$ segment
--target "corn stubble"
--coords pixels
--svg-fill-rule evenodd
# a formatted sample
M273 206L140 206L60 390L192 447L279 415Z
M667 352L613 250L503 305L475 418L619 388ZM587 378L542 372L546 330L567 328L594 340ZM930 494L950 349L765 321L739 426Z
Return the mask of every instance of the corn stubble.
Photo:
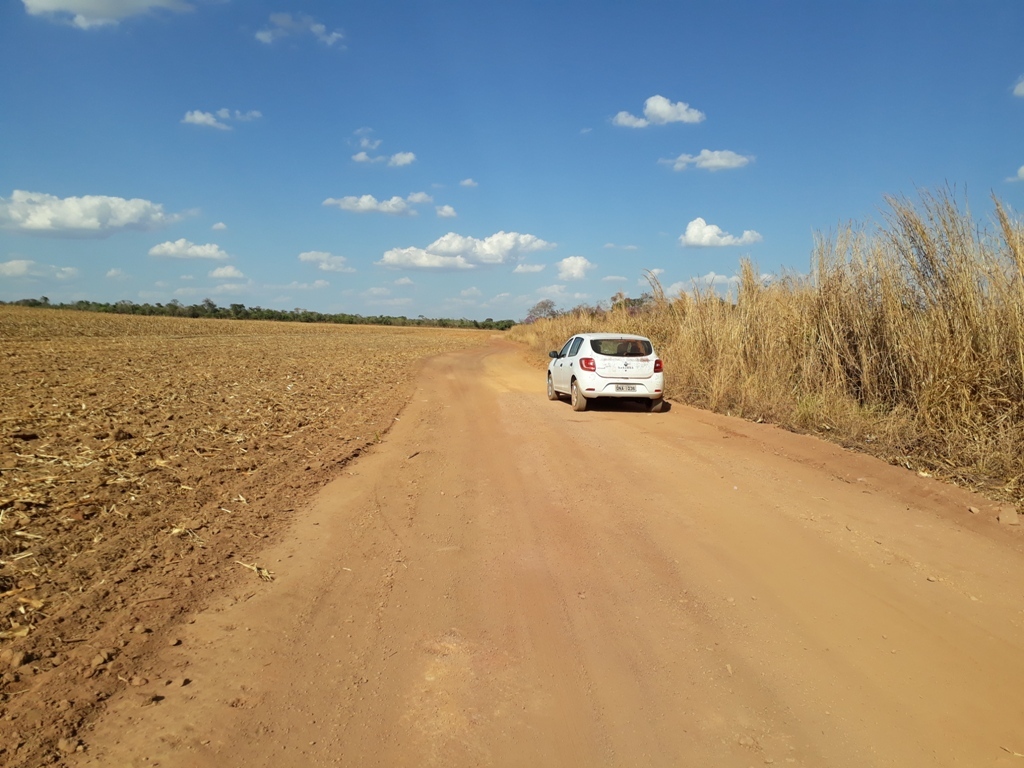
M654 299L645 311L574 312L513 329L513 336L539 349L554 349L574 332L613 330L651 336L665 362L669 397L700 407L816 433L914 469L985 489L999 497L1020 501L1024 461L1024 229L997 198L991 227L980 226L951 190L923 194L917 203L901 197L888 198L883 224L872 228L849 225L815 240L809 275L785 274L764 280L749 259L742 263L738 284L727 298L709 289L669 298L650 274Z

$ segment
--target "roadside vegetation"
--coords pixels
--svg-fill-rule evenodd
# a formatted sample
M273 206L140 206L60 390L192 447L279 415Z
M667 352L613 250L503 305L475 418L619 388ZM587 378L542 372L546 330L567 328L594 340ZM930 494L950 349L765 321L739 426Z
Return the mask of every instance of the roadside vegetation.
M282 310L259 307L248 307L239 302L223 308L208 298L197 304L185 305L176 300L163 304L136 303L131 301L101 302L81 300L71 303L51 303L48 297L44 297L24 299L5 303L14 306L59 309L129 315L244 320L268 320L286 322L319 323L413 327L468 328L495 330L506 330L515 324L514 319L496 320L490 318L480 321L461 318L427 318L421 315L415 318L385 315L369 316L347 313L322 313L301 308Z
M763 277L749 260L742 263L738 281L726 297L708 288L669 298L650 274L651 292L638 300L615 296L610 307L579 307L564 314L540 305L531 321L513 328L509 335L541 352L556 348L575 332L616 330L650 336L664 360L669 397L699 407L818 434L924 473L985 489L995 496L1020 502L1024 492L1024 226L995 198L992 223L982 226L951 191L945 190L913 201L893 197L879 226L848 226L815 241L809 273Z

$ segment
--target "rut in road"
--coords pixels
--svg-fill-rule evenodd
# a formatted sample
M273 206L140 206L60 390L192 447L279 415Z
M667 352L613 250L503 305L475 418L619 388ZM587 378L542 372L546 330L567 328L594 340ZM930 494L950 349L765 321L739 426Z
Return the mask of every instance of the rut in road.
M152 661L155 677L188 677L190 685L161 689L159 704L127 694L112 703L74 765L165 766L751 766L893 766L1014 765L1011 751L1024 752L1024 598L1017 583L1024 558L1020 535L964 511L977 497L803 436L680 407L659 415L622 405L580 413L545 399L542 375L522 362L518 346L496 341L492 346L433 358L425 368L417 392L382 445L347 469L298 520L289 538L262 555L278 581L231 593L191 624L182 644Z

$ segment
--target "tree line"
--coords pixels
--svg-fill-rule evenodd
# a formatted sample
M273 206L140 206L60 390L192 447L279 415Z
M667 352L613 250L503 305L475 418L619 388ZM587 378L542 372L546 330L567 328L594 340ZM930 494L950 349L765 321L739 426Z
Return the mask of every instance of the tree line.
M490 318L480 321L463 318L428 318L421 315L414 317L381 315L369 316L347 313L322 313L300 308L285 310L246 306L240 303L233 303L226 307L221 307L208 298L197 304L187 305L175 300L165 304L136 303L128 300L113 302L100 302L81 300L70 303L51 303L47 296L0 303L4 305L48 308L105 313L200 318L266 320L291 322L399 326L413 326L499 330L504 331L515 325L516 321L510 319L496 320Z

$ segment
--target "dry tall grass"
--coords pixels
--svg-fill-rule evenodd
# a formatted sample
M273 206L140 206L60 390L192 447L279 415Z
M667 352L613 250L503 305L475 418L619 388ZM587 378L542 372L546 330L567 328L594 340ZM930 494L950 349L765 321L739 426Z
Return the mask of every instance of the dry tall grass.
M873 229L849 227L815 242L809 275L783 275L763 282L751 262L743 262L737 289L725 300L711 290L667 299L654 280L655 300L648 311L632 314L624 310L590 314L580 311L513 329L510 335L541 350L554 349L574 332L616 329L651 336L665 361L669 396L702 407L823 434L915 469L926 470L962 483L985 486L1000 496L1020 500L1024 492L1024 228L996 198L993 226L981 227L950 191L922 195L918 203L890 197L884 223Z

